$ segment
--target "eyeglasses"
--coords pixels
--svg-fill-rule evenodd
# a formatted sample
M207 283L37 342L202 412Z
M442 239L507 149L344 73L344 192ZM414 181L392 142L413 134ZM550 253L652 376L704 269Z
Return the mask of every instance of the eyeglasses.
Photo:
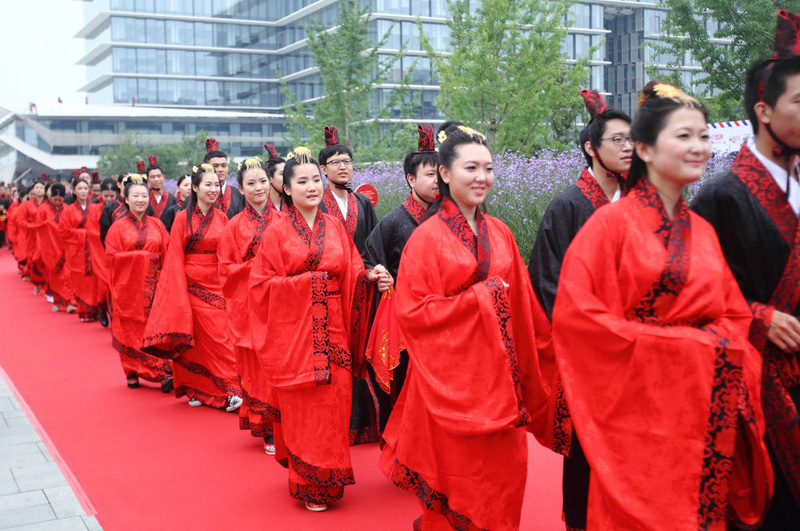
M337 168L343 165L346 167L351 165L353 161L352 160L348 158L343 158L345 159L336 159L327 161L326 166L330 166L334 168Z
M621 147L628 143L634 144L630 136L622 136L616 135L611 137L602 137L601 140L611 140L616 146Z

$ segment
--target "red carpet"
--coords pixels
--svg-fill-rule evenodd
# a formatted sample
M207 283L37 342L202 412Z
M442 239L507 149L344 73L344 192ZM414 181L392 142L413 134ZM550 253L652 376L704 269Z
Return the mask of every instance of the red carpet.
M216 530L222 529L257 530L408 530L420 512L415 497L391 485L377 468L378 445L359 445L351 449L357 484L346 489L344 499L326 513L310 513L288 495L286 471L264 454L258 441L238 429L238 416L206 408L192 408L152 387L128 390L117 353L111 348L110 332L97 324L81 324L75 315L53 314L43 296L33 297L31 284L20 282L15 262L6 248L0 252L0 320L3 338L0 348L0 365L34 414L50 441L97 513L98 521L108 531L135 529ZM549 531L565 529L560 519L561 459L529 439L529 473L521 528Z

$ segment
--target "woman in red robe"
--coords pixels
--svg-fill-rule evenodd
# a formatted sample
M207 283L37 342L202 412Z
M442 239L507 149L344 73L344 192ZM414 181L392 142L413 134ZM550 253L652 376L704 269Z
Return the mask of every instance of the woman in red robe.
M163 393L172 390L172 365L170 361L141 352L141 345L147 320L152 305L158 278L167 250L169 235L159 219L146 215L150 197L146 178L134 173L123 180L123 193L129 212L111 226L106 237L106 260L114 314L112 325L112 347L119 352L129 388L139 388L139 379L160 383Z
M7 240L11 247L12 253L18 264L18 272L22 277L23 282L28 280L27 266L25 254L27 244L25 240L25 234L20 224L20 215L22 211L22 206L26 200L27 196L27 191L21 186L18 190L18 195L17 200L12 203L8 210L6 222L6 230Z
M76 199L74 203L66 207L59 222L59 231L65 245L66 263L71 275L71 283L78 305L78 311L81 322L96 322L100 310L99 306L101 298L100 287L92 261L89 223L95 209L101 208L101 204L93 204L89 202L89 184L81 179L74 179L72 185Z
M713 228L703 219L688 210L682 198L683 186L700 178L711 151L703 105L671 85L652 82L646 86L630 131L636 147L628 180L629 193L619 202L600 208L582 228L566 253L553 315L553 337L558 365L575 428L592 471L586 529L724 529L730 524L757 527L768 504L772 488L772 473L763 440L765 427L761 404L759 355L747 340L752 315L727 265Z
M253 436L263 438L265 452L269 455L275 455L273 421L279 420L277 410L269 403L270 391L260 363L252 346L249 317L249 292L248 285L253 259L260 248L263 234L268 225L281 214L269 206L269 183L264 163L259 158L251 158L240 164L238 173L239 187L244 195L246 203L243 211L233 217L226 226L218 248L219 272L231 325L231 331L235 341L235 349L244 402L239 411L240 419L240 429L250 431Z
M40 181L35 181L30 192L31 199L23 203L17 216L18 227L23 234L23 240L25 244L25 259L29 279L33 286L34 295L38 295L45 282L43 271L44 267L36 234L36 226L38 210L45 202L45 185Z
M483 135L456 123L444 129L445 140L440 144L438 188L442 196L437 212L415 229L406 245L400 265L396 295L396 316L410 359L407 377L383 436L386 443L380 459L381 469L395 484L418 495L424 514L415 524L415 529L504 530L519 529L527 469L527 429L542 437L547 415L547 389L543 384L535 331L544 342L550 333L547 318L534 296L527 271L510 230L500 221L480 211L494 180L492 157ZM552 374L552 359L547 365Z
M352 370L360 365L368 310L364 304L371 296L367 281L380 282L380 289L388 289L392 279L381 265L367 272L358 251L341 223L318 209L323 190L319 167L307 148L296 148L284 168L284 189L288 206L286 215L275 218L266 229L250 275L250 311L254 346L273 391L274 404L280 411L280 422L275 422L276 458L285 459L289 470L290 495L304 502L307 509L320 512L342 497L345 486L354 483L348 440L352 385Z
M176 397L188 396L190 406L195 407L205 405L230 411L238 409L242 402L230 325L218 270L217 248L228 218L213 206L220 193L219 181L210 165L202 164L192 168L192 192L186 203L186 208L176 213L167 254L145 330L142 348L144 352L173 360L173 374Z
M52 308L53 312L64 311L74 313L77 309L71 285L71 275L66 265L65 246L58 230L60 219L65 209L64 201L65 193L65 187L60 183L54 183L49 190L50 196L45 206L38 210L36 229L36 235L44 267L44 274L47 286L47 295L52 298Z

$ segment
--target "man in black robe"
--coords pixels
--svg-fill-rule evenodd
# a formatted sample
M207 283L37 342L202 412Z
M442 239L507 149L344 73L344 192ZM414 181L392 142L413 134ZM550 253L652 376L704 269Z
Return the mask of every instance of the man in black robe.
M373 206L367 197L352 190L350 183L353 177L353 155L349 147L339 143L337 127L325 126L325 140L326 146L320 151L318 160L322 172L328 181L328 185L325 190L319 208L324 212L332 216L342 222L362 257L365 258L366 240L377 224L377 218Z
M217 141L214 139L207 139L206 144L207 152L205 156L204 161L212 166L220 182L220 194L214 206L219 209L224 211L229 219L233 218L237 214L244 210L245 200L240 190L227 184L228 172L228 159L227 154L219 150Z
M371 203L366 196L354 192L350 186L353 175L353 154L348 146L339 143L337 127L325 126L325 147L320 151L318 160L322 173L326 176L328 183L319 206L320 210L339 220L356 246L363 259L365 255L367 238L377 224L377 218ZM379 438L379 411L376 405L378 391L375 377L367 369L362 376L366 379L353 378L352 406L350 424L350 444L377 442Z
M580 135L581 148L587 162L577 182L553 199L543 216L529 262L529 271L536 296L551 320L562 263L567 249L581 227L598 208L618 199L622 191L622 176L629 171L633 148L630 136L630 117L622 111L609 109L596 91L585 90L581 92L591 119ZM573 429L566 400L559 380L556 384L555 411L553 430L554 450L565 455L562 481L563 511L567 527L573 529L585 529L589 486L590 468Z
M746 73L744 103L756 137L743 144L729 172L706 184L694 199L691 208L711 223L717 233L723 253L753 313L750 340L763 354L762 391L763 408L766 421L766 440L773 466L775 486L772 502L762 530L800 530L800 427L798 423L798 406L800 402L800 320L800 231L797 223L800 210L800 190L797 155L800 151L800 111L796 102L800 97L800 59L797 55L799 16L782 11L779 18L773 58L758 62Z
M403 249L412 233L425 218L428 207L435 201L434 197L437 192L438 164L438 155L435 150L432 125L418 125L419 136L418 149L405 155L403 169L410 192L404 203L394 208L379 222L366 241L365 265L370 270L380 263L388 270L396 282ZM380 389L376 390L380 411L380 428L382 432L404 382L408 365L408 355L404 350L400 356L399 364L393 371L389 395Z

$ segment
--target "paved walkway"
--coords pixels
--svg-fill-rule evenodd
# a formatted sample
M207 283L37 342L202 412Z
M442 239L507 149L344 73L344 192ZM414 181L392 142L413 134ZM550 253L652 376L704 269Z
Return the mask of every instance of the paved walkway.
M4 380L0 376L0 529L18 531L103 531L95 517L87 516L64 476L50 455L45 445Z

